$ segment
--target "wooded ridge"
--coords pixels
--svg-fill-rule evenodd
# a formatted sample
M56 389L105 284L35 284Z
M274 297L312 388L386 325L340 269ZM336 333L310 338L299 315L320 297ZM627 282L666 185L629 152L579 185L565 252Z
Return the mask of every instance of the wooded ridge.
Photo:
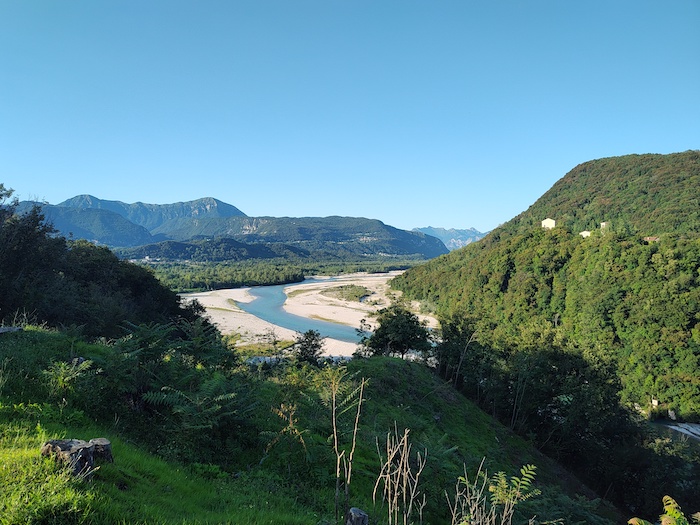
M480 242L410 270L393 283L410 297L428 302L442 318L461 318L476 333L478 342L492 348L568 348L603 361L613 361L623 385L622 400L640 410L694 421L700 419L700 172L700 151L665 155L635 155L591 161L577 166L523 213L492 232ZM546 218L554 220L554 227L542 227Z

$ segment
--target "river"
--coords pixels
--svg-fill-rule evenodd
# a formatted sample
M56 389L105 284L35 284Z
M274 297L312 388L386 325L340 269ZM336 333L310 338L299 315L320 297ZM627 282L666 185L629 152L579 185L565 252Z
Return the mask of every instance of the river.
M346 325L308 318L291 314L284 310L283 305L286 299L285 289L291 285L262 286L252 287L249 292L255 299L249 302L237 302L239 308L259 318L281 327L303 333L309 330L316 330L324 337L352 343L360 342L355 328ZM328 278L322 280L310 278L296 284L308 284L316 282L328 282Z

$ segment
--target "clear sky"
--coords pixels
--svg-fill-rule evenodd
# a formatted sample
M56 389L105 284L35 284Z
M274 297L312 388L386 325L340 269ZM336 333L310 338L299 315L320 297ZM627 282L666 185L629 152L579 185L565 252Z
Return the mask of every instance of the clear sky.
M20 198L58 203L79 193L128 202L169 203L209 196L228 202L250 216L363 216L405 229L424 226L492 229L526 209L576 164L597 158L635 153L668 153L700 148L700 0L481 1L465 0L0 0L0 180Z

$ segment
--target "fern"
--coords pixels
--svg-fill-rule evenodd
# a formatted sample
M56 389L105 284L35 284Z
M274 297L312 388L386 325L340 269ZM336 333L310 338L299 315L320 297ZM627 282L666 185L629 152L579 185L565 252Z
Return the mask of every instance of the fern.
M465 475L457 480L454 503L448 498L448 502L452 515L452 525L511 525L515 508L519 503L541 494L534 486L536 467L532 465L526 465L521 468L520 477L514 476L509 479L503 471L499 472L489 478L486 472L482 470L484 459L481 464L473 481L469 479L465 470ZM486 495L487 488L491 494L490 503ZM533 518L528 523L535 523Z
M196 391L188 392L169 386L162 387L160 391L152 391L144 393L142 397L147 403L169 407L172 415L178 419L178 423L182 430L186 431L202 429L210 429L218 426L222 419L237 414L239 409L237 392L231 391L231 385L224 375L219 373L214 373L200 385Z
M663 497L663 505L664 513L659 518L661 525L690 525L690 523L683 513L680 506L678 504L674 499L667 495ZM654 525L649 522L640 518L633 518L628 521L628 525ZM692 515L691 517L694 523L700 523L700 512Z
M540 494L539 489L533 488L536 470L536 465L525 465L520 469L521 477L513 476L508 480L504 472L498 472L492 479L489 490L492 494L491 500L493 505L504 504L509 502L518 503L529 499Z
M54 363L47 369L42 371L43 375L47 378L50 392L53 397L64 398L74 391L76 382L83 376L90 371L93 362L90 360L75 359L70 362L59 361Z

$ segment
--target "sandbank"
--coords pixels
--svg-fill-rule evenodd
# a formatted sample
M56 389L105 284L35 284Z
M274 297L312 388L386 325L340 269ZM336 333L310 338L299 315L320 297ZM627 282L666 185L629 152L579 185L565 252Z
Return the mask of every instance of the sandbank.
M380 274L357 273L332 277L315 276L316 282L293 284L284 288L287 298L283 306L286 311L295 315L338 323L358 328L363 318L372 326L373 316L377 311L390 305L393 298L398 297L399 293L391 290L388 282L401 272L392 272ZM260 342L272 330L279 339L292 340L298 335L295 331L272 324L242 310L237 304L251 301L255 298L250 293L250 288L238 288L186 294L181 295L185 300L196 299L204 306L207 315L223 334L240 333L242 343ZM369 294L360 301L347 301L334 296L330 289L346 285L355 285L365 287ZM357 344L326 338L324 342L324 354L332 356L350 356L357 348ZM430 326L436 326L435 319L420 316L428 321Z

